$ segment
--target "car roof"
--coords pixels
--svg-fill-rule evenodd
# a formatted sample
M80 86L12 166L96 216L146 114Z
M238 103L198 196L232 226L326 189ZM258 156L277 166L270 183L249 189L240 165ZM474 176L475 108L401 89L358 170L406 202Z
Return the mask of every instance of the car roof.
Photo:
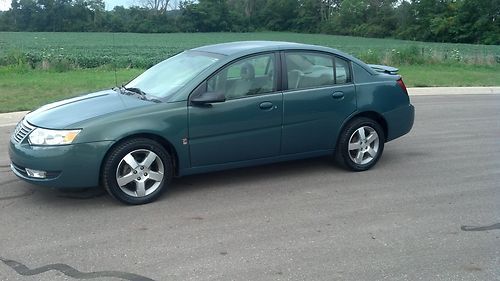
M250 52L253 53L255 52L270 51L288 49L296 49L319 50L324 50L329 48L319 46L297 43L290 42L272 41L237 41L239 42L234 42L217 44L204 46L192 49L192 50L199 51L214 53L231 56L237 54L246 53Z

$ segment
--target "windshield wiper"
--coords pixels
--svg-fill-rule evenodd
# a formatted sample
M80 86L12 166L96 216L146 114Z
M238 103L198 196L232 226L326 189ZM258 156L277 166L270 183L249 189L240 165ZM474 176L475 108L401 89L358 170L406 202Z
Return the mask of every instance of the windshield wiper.
M150 101L157 103L161 103L161 101L155 98L148 98L146 93L139 88L133 87L128 88L123 85L120 87L114 88L114 90L118 90L121 94L128 95L138 95L140 99Z
M147 94L144 92L139 88L132 87L128 88L122 85L121 90L124 90L130 93L134 93L139 95L145 99Z

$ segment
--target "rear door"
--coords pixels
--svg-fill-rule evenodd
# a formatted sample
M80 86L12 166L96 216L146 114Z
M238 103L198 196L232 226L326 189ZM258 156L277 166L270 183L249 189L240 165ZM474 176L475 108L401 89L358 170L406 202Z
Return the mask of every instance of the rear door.
M328 53L299 51L282 52L284 83L285 90L283 95L284 113L282 143L282 154L289 154L328 150L334 147L342 123L356 108L355 86L352 81L351 67L349 61Z
M282 104L283 100L281 92L277 91L277 81L276 77L277 57L276 53L268 53L244 58L234 62L223 68L201 85L202 89L196 89L201 96L205 92L224 92L227 100L223 102L206 105L189 105L189 139L191 166L196 167L220 164L271 157L279 155L281 140L281 128L283 111Z

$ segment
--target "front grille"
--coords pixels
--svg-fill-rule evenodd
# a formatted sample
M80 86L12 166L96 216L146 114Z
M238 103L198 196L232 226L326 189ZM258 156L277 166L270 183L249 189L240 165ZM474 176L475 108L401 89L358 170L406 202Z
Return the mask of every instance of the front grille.
M32 132L35 128L35 127L31 125L24 119L22 121L18 123L13 134L13 140L18 143L22 142L26 137L28 134Z

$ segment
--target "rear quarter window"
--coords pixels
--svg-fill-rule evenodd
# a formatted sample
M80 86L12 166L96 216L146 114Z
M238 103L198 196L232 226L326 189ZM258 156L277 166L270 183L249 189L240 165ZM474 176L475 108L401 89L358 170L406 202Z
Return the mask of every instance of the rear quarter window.
M338 84L344 84L352 82L352 78L350 65L348 61L340 58L335 57L335 83Z

